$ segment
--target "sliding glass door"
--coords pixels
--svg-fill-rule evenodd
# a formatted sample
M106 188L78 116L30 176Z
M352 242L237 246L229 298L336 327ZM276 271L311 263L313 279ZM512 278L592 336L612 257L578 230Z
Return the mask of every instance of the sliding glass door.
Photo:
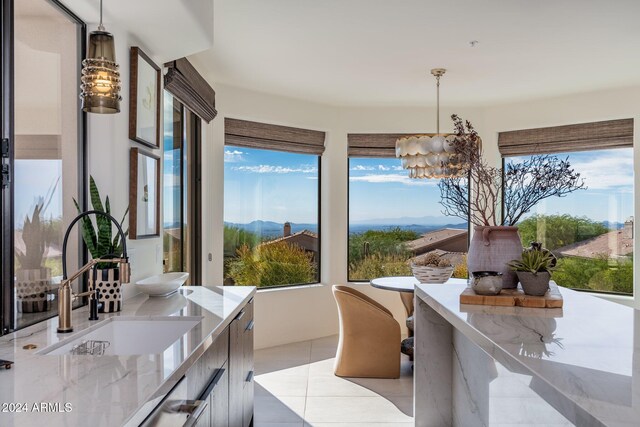
M29 0L13 1L3 0L3 65L2 69L3 91L3 168L5 173L2 191L2 320L3 332L24 327L57 314L57 288L62 278L62 237L67 226L77 213L73 199L83 202L83 183L86 175L84 157L84 119L79 106L79 75L84 47L85 29L82 22L56 2L44 0ZM74 271L83 259L78 229L74 231L67 248L68 270ZM74 284L75 291L82 285Z
M164 250L163 263L165 272L185 271L190 273L188 284L201 284L201 195L200 180L201 120L169 93L164 91L164 109L165 113L164 128L164 188L163 207L164 229L163 242Z

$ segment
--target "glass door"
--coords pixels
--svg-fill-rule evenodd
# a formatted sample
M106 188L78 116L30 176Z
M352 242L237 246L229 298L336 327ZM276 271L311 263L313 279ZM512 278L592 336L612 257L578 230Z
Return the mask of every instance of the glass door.
M2 221L3 241L2 274L3 303L2 307L3 331L18 329L57 315L57 290L62 278L62 237L69 223L77 214L74 198L84 207L83 190L86 175L84 157L84 119L79 102L79 77L85 37L84 24L58 3L45 0L22 0L18 2L3 0L3 32L6 31L5 22L10 21L8 39L3 36L3 90L3 123L3 137L7 155L2 159L7 178L2 190L3 214ZM68 269L73 272L80 265L82 253L79 231L75 230L67 248ZM75 292L80 285L74 284Z

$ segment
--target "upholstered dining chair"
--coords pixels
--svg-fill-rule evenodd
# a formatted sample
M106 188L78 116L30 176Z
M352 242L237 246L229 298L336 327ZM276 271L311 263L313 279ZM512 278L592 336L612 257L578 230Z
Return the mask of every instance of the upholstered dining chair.
M339 311L340 334L334 369L335 375L343 377L376 378L398 378L400 374L400 326L388 309L359 291L346 286L334 285L332 289Z

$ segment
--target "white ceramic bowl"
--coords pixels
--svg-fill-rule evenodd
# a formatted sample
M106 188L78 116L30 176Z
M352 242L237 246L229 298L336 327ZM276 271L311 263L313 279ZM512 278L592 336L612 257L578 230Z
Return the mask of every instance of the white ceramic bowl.
M178 288L184 284L189 276L189 273L183 272L175 272L171 273L166 273L150 277L137 282L135 283L141 291L151 296L165 296L175 292Z

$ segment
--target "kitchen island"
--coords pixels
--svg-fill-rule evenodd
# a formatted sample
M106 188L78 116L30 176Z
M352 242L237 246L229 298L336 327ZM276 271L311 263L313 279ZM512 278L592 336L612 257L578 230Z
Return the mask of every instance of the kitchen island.
M465 288L465 284L445 284L441 285L417 285L415 292L415 426L485 426L489 425L590 426L640 426L640 317L637 310L584 293L560 288L564 301L564 308L548 309L463 305L459 304L459 295Z
M136 426L149 421L162 405L169 393L174 394L179 384L196 393L222 382L221 376L229 390L224 397L230 400L223 408L235 408L239 420L252 413L253 386L252 382L253 344L253 304L254 287L213 287L193 286L180 288L178 292L167 297L149 297L141 294L125 301L122 312L99 315L101 320L90 322L88 307L73 310L74 333L57 334L57 317L31 326L0 338L0 358L15 362L10 370L0 370L0 422L2 427L19 426L112 426L125 425ZM102 355L42 354L42 350L56 345L72 336L78 335L88 328L93 329L115 317L152 320L176 316L199 319L194 326L162 351L155 354ZM202 425L213 424L206 421L215 407L221 412L221 404L212 402L214 393L210 391L209 404L209 413L204 412ZM234 381L238 383L240 398L234 400ZM227 418L231 424L242 425L244 421L232 421L234 415L230 413ZM233 339L246 335L244 348L241 340ZM243 394L248 401L243 409ZM210 374L215 380L208 380Z

